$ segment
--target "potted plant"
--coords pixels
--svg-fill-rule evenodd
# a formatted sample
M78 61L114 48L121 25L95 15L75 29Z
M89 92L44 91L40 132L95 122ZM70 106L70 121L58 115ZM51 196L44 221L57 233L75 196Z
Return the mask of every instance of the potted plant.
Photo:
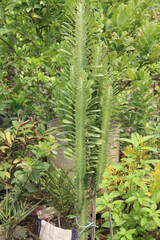
M89 220L89 206L91 201L94 197L94 204L95 206L96 192L101 181L103 172L105 168L106 164L107 148L109 136L109 129L112 106L112 78L109 73L107 67L107 59L105 45L101 40L101 36L103 25L103 17L102 10L88 1L77 1L72 9L68 9L68 22L64 24L64 28L65 36L60 49L62 53L61 64L61 75L57 82L57 87L54 94L57 107L57 113L60 118L62 126L64 129L65 138L63 139L66 143L66 156L72 160L74 159L75 169L74 167L76 190L76 206L75 217L77 221L78 237L79 240L84 240L88 239L89 229L92 225L92 239L95 239L94 234L95 222ZM92 213L94 217L96 213Z

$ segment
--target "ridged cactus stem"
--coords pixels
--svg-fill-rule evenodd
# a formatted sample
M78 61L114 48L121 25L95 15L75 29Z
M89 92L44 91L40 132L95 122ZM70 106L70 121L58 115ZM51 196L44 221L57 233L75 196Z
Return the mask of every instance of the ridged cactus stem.
M75 2L76 6L74 15L71 11L71 15L74 19L73 34L71 37L71 43L67 39L71 33L67 34L66 43L65 47L69 44L68 50L64 52L72 58L68 61L68 56L66 62L67 68L64 66L62 73L62 82L64 82L63 90L61 97L62 110L61 110L66 118L62 121L66 124L66 130L69 134L67 136L70 141L68 145L75 160L75 168L74 166L76 183L76 208L78 219L78 240L88 240L89 230L91 226L93 227L92 223L89 224L89 202L88 198L95 194L98 186L101 181L103 172L106 166L107 150L107 145L109 137L109 125L111 113L111 109L112 87L110 81L103 76L107 72L103 63L102 52L102 45L98 23L100 21L95 20L96 13L90 4L91 1L77 0ZM99 145L102 139L102 145ZM97 112L101 112L98 116ZM95 183L95 177L96 175L96 185Z
M88 229L84 231L83 230L88 223L88 202L86 199L86 190L84 185L84 181L86 172L86 138L85 134L86 130L86 87L87 76L85 72L86 66L86 46L87 32L86 25L85 6L84 1L80 1L77 6L76 22L75 27L75 73L76 79L77 93L75 107L75 174L76 178L77 198L78 221L79 222L78 235L78 240L87 240L88 236Z
M86 240L88 239L89 229L89 224L88 226L89 220L89 215L88 211L89 201L86 199L85 198L80 214L79 220L79 224L78 235L79 233L78 239L81 240Z
M75 143L75 174L76 178L77 196L77 205L78 211L80 211L82 207L84 200L85 196L84 183L84 179L86 171L86 152L85 133L85 126L86 108L85 89L85 82L86 80L84 75L83 75L79 77L78 85L76 102L75 109L75 115L76 129L76 133L75 138L76 136Z
M85 6L83 2L80 2L77 7L76 23L75 28L75 38L76 42L75 49L75 58L76 56L75 62L77 77L80 75L81 71L81 70L85 70L86 58L86 44L87 32L86 28L85 13Z
M107 151L109 138L109 129L110 121L112 106L112 86L110 80L106 81L105 78L102 83L101 87L102 95L101 93L102 100L101 105L102 103L102 117L101 132L102 130L101 137L102 143L100 146L98 159L97 172L97 187L98 187L102 180L102 176L106 166L107 155Z

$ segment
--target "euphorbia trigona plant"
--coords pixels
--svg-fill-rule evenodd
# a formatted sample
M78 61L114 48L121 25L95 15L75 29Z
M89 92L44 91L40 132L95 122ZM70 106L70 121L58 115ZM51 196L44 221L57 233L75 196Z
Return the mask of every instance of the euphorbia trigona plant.
M76 204L78 223L78 239L83 240L88 239L88 228L93 224L89 222L89 204L98 187L101 182L103 172L105 168L107 156L107 146L109 135L109 125L112 106L111 102L112 96L112 81L108 73L107 64L107 57L105 53L105 47L101 39L103 16L101 9L87 1L75 1L74 7L68 11L67 17L68 21L64 26L65 35L61 50L62 54L61 71L61 76L57 82L60 89L55 94L59 115L62 120L66 136L65 141L68 143L66 156L75 160L75 179L77 197Z

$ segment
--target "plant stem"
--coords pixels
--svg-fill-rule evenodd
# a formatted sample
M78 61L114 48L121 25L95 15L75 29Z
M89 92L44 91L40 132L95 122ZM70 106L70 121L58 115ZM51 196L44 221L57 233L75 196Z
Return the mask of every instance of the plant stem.
M89 203L87 199L85 199L80 213L79 219L78 234L79 235L78 240L87 240L88 238L88 226L87 228L89 221L88 206Z
M96 198L97 194L95 193L93 197L92 213L92 221L94 224L92 227L91 236L91 240L95 240L95 232L96 218Z
M77 9L76 23L75 34L76 43L75 46L75 52L76 56L75 63L77 79L76 94L77 94L76 98L75 107L75 174L76 178L77 196L77 207L78 213L82 211L83 215L85 213L82 208L84 208L86 203L85 196L86 196L85 191L84 180L86 172L86 140L85 136L86 118L86 79L87 79L85 71L84 71L86 59L85 49L86 45L86 33L85 10L85 6L83 1L78 4Z
M109 216L110 228L111 240L114 240L113 235L112 221L111 213L111 209L109 207Z
M102 105L102 125L101 130L102 132L101 137L102 143L100 146L98 159L97 170L97 183L96 181L97 189L102 180L102 176L105 168L106 167L107 155L107 150L109 138L109 129L110 121L112 106L112 89L111 80L109 79L103 79L101 82L101 87Z
M75 153L75 169L76 175L77 191L77 195L78 203L77 201L78 207L78 211L81 209L85 196L84 179L86 171L86 154L85 135L85 120L86 112L85 93L85 77L83 76L79 78L79 85L77 93L76 108L75 112L76 126L76 134Z
M0 40L1 40L11 48L14 52L15 53L17 54L14 48L5 40L1 37L0 36Z

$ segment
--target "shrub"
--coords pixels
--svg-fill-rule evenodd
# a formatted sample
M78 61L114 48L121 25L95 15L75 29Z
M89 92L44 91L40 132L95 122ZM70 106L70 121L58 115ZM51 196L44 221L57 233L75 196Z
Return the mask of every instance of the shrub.
M152 237L151 232L157 230L160 225L160 211L155 201L151 198L150 185L152 184L153 180L152 167L158 160L148 160L144 159L147 151L157 151L143 143L152 138L151 136L141 137L137 134L132 134L132 138L127 140L128 139L123 139L132 144L132 151L128 152L128 154L126 150L126 157L121 160L121 163L111 163L109 170L107 168L104 174L104 179L101 187L104 191L103 195L100 196L97 200L97 211L103 211L102 218L106 219L103 225L104 228L110 228L109 219L109 209L111 209L112 219L113 223L114 237L115 240L136 239L146 239L150 240L155 238ZM111 169L113 168L116 173L111 175ZM110 239L110 236L107 237Z

